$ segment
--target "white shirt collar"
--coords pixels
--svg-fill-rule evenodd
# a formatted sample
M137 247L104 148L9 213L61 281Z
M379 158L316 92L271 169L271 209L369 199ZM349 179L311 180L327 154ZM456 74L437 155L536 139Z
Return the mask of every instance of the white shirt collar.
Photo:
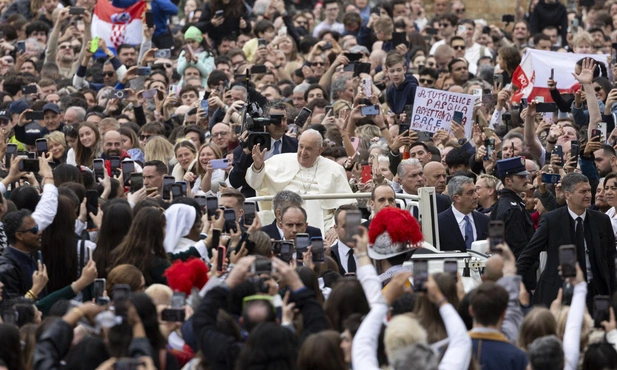
M339 252L339 256L343 257L347 257L348 253L351 248L344 243L342 241L338 240Z
M276 225L278 231L281 238L281 240L285 240L284 235L284 234L283 230L279 227L278 222L279 221L275 221L275 225Z
M457 210L454 206L453 204L452 207L452 211L455 217L458 224L461 224L463 221L465 216L469 216L471 220L472 219L473 219L472 213L470 213L466 215Z
M580 216L576 214L568 207L568 211L572 219L576 221L577 218L580 217L581 217L583 221L585 221L586 213L586 211L581 215Z

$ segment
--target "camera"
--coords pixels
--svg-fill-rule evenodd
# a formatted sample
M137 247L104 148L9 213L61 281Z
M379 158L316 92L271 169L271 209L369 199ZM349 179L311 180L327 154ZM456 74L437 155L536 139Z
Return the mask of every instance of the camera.
M125 90L114 90L112 94L113 97L117 99L121 99L125 98L126 94Z

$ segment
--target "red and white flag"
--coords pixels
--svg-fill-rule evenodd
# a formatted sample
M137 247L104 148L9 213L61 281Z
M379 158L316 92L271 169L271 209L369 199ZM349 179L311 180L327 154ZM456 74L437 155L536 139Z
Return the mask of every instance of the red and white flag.
M563 94L573 93L581 87L573 76L576 62L583 58L589 57L594 59L598 62L606 65L609 55L605 54L578 54L546 51L531 49L527 49L522 59L520 64L514 72L512 78L512 84L517 86L519 89L512 97L512 102L518 102L522 97L531 100L538 96L543 96L546 102L553 102L547 83L551 73L552 68L554 72L554 79L557 83L558 90Z
M127 8L116 8L109 2L105 0L101 0L96 3L92 23L92 35L97 36L103 39L108 47L115 49L121 44L127 44L136 45L142 43L142 15L146 8L146 3L143 1L139 1L135 4Z

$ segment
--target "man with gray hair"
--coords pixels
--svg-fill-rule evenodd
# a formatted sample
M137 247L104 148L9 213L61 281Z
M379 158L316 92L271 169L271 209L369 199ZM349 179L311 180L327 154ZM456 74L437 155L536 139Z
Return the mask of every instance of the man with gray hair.
M398 193L410 195L418 195L418 189L425 186L425 178L422 164L417 158L410 158L400 162L397 168L397 173L399 177L400 184L402 189ZM449 208L451 202L448 197L440 194L436 194L437 212L439 213L444 211ZM411 206L410 210L415 218L418 218L419 214L417 206ZM406 205L409 203L410 199L404 199Z
M528 346L527 351L530 364L532 370L551 369L563 369L565 364L565 357L561 341L554 335L548 335L536 339Z
M571 244L576 246L576 259L588 283L587 306L591 310L594 295L606 295L611 296L616 291L615 270L615 235L612 228L610 219L606 214L590 209L591 203L591 187L587 177L578 173L570 173L561 180L561 188L565 195L567 206L559 208L543 215L538 228L528 244L517 259L517 266L520 276L532 271L541 251L547 251L547 259L546 266L539 279L532 303L549 306L556 297L561 284L561 277L558 270L559 264L559 246Z
M471 178L464 176L456 176L451 178L447 186L448 193L452 200L452 207L443 212L439 213L438 218L440 242L440 250L455 250L464 251L471 248L471 244L477 240L485 240L488 235L488 225L491 218L476 211L478 201L478 195L475 189L475 184Z
M342 76L336 79L332 84L331 92L332 90L332 96L333 100L343 100L349 102L353 102L354 95L354 91L352 81L349 77Z
M66 108L64 115L64 120L65 124L69 125L83 122L85 119L86 114L86 110L82 107L76 106L73 106Z
M273 199L272 202L273 211L276 219L269 225L263 226L261 230L269 235L271 239L278 240L283 239L283 230L277 226L282 219L282 210L291 207L302 207L303 203L302 197L298 194L292 191L284 190L276 194ZM307 226L306 232L312 237L322 237L321 230L311 226Z
M293 105L296 109L301 109L306 106L307 103L304 97L305 92L307 91L310 86L310 84L306 83L301 83L293 89L292 97L292 101Z
M266 149L262 149L259 144L252 148L253 165L246 172L246 183L258 193L266 195L273 195L283 190L288 190L296 192L302 195L309 194L351 194L352 190L348 182L346 172L342 166L321 156L323 149L323 138L319 132L312 128L303 132L299 139L297 153L281 153L265 161ZM306 208L309 223L325 231L334 225L334 211L343 204L355 203L354 199L323 199L306 201Z

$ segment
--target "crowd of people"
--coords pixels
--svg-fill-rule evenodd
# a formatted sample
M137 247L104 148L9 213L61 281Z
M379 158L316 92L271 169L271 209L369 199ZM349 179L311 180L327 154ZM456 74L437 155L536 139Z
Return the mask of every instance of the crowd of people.
M454 369L617 369L617 278L615 269L617 224L617 90L613 84L617 71L617 2L515 1L501 23L470 18L463 0L324 0L319 2L287 0L112 0L110 10L91 0L16 0L0 2L0 359L0 370L56 369ZM489 245L481 283L463 285L469 266L430 273L420 254L436 251L423 238L419 221L429 216L416 201L424 187L434 188L440 251L465 251ZM459 112L446 112L448 128L430 132L418 131L413 112L419 88L474 95L473 120L455 118ZM581 53L568 71L553 71L546 82L545 101L521 93L522 83L515 73L526 51L546 50L549 61ZM563 75L574 76L574 86L564 86ZM107 21L111 37L101 34ZM136 45L121 41L141 39Z

